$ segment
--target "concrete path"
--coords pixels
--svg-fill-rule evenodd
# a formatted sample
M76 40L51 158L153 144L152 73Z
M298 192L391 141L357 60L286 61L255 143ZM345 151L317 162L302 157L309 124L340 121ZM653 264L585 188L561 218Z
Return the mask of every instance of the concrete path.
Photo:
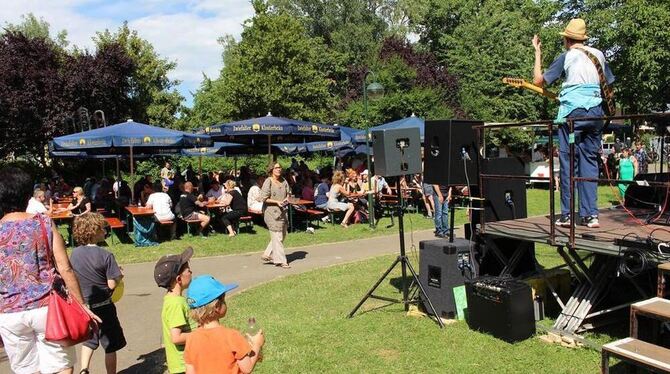
M283 269L261 263L260 253L255 253L193 259L190 264L195 275L208 273L225 282L236 281L240 286L233 294L257 285L289 275L301 273L315 269L399 252L399 240L397 235L376 237L347 242L287 249L287 255L292 269ZM123 265L125 276L125 295L117 305L119 317L128 343L127 347L118 352L118 371L122 373L143 373L152 372L165 361L161 347L161 334L160 315L162 300L165 291L157 287L153 278L154 263ZM104 373L104 352L100 349L94 353L90 373ZM414 243L418 249L419 241L434 238L430 230L414 232ZM10 373L8 362L0 362L0 373ZM408 250L410 243L410 234L406 232L405 239ZM75 367L75 373L79 373L79 363Z

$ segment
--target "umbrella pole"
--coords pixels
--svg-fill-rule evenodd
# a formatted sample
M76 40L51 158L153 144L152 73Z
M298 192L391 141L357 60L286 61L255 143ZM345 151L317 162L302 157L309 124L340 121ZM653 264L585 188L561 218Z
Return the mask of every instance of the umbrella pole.
M234 176L237 180L237 156L234 156Z
M273 161L271 149L271 137L272 136L268 135L268 154L269 164L272 164Z
M119 157L120 156L116 156L115 158L116 162L116 179L119 180L120 178L120 167L119 162L120 164Z
M134 171L133 152L133 148L131 144L130 149L130 163L131 183L131 201L134 202L134 187L135 183L134 176Z
M201 181L202 179L202 155L200 155L199 158L199 177Z

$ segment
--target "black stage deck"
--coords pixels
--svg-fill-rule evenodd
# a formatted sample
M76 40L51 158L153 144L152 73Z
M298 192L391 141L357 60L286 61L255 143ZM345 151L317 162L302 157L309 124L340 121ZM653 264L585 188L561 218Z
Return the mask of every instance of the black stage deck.
M615 244L615 240L625 238L629 240L635 240L637 234L639 242L644 242L653 230L653 238L658 241L670 241L670 229L669 225L653 223L641 225L638 220L643 222L649 217L653 217L654 211L635 209L629 213L620 208L610 208L608 209L601 209L599 214L600 228L593 228L577 225L575 231L575 249L584 250L607 255L619 255L621 249L619 245ZM486 223L484 229L484 234L489 235L519 239L540 243L550 244L550 220L549 215L520 219ZM567 246L569 239L569 228L556 227L556 246ZM664 223L667 217L665 216L655 221ZM631 212L637 219L631 217Z

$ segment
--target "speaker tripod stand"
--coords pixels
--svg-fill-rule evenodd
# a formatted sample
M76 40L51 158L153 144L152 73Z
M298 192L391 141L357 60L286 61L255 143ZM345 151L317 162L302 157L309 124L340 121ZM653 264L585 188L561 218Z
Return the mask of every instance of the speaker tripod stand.
M381 277L377 281L349 314L347 318L352 318L361 306L370 298L396 303L403 303L406 313L409 309L409 304L413 302L409 297L409 289L407 273L408 268L412 277L412 282L419 286L420 293L424 298L428 305L432 313L436 318L441 329L445 326L438 314L422 285L419 280L418 276L406 255L404 238L403 209L403 202L402 191L400 187L400 183L398 183L398 219L400 246L400 254ZM379 286L388 276L398 264L400 264L402 277L401 279L403 300L399 300L382 296L374 295L375 291Z

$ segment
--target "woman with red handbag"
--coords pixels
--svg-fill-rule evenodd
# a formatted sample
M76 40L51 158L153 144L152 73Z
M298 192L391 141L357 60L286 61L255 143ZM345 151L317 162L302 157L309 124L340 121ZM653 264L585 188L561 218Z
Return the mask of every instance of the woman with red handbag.
M77 301L83 303L79 285L66 253L64 241L49 218L43 215L24 213L28 201L32 193L32 178L23 170L11 167L0 170L0 250L0 321L0 332L12 371L18 374L27 373L72 373L75 357L74 347L65 347L47 340L45 335L47 328L47 306L50 302L54 280L58 272L69 291L69 295ZM87 308L83 307L88 315L99 321ZM55 264L51 259L52 254Z

